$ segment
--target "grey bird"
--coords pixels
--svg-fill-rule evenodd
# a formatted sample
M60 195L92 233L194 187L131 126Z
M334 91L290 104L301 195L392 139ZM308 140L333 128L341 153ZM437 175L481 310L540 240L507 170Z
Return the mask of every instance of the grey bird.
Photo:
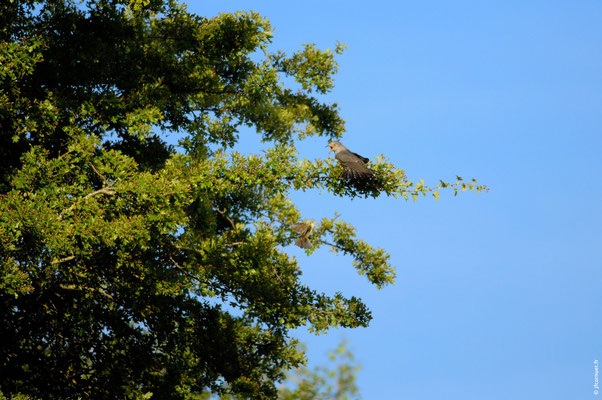
M374 175L374 171L365 166L368 161L369 163L369 159L352 152L339 142L337 141L329 143L330 151L334 151L335 157L344 168L341 177L345 179L361 179L370 178Z
M299 247L306 249L311 249L313 245L309 239L312 232L315 224L315 220L312 220L308 223L296 223L292 224L292 229L297 232L301 234L301 236L295 240L295 244Z

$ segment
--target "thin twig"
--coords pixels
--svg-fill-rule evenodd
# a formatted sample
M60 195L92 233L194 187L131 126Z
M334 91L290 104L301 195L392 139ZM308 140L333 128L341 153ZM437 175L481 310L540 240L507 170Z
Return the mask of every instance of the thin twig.
M220 210L216 207L217 206L212 205L212 208L216 211L223 217L228 220L230 224L231 224L233 229L236 229L236 226L233 221Z
M74 210L79 204L92 197L100 194L111 195L115 195L115 191L112 187L108 186L88 194L81 199L82 200L77 201L70 206L67 210L62 211L59 215L59 219L62 218L63 214L66 212L70 212Z
M177 268L181 271L188 277L193 280L202 285L203 285L207 284L197 277L193 275L183 267L178 264L173 258L171 255L169 257L172 262L176 268Z
M283 282L280 277L275 267L272 264L272 268L274 273L276 277L280 283L284 283Z
M76 256L75 255L71 255L60 259L56 259L52 260L50 264L53 265L61 263L70 261L76 258Z
M320 243L325 244L338 249L344 252L349 252L349 250L342 247L338 245L334 244L331 243L323 240L320 240Z
M179 250L188 251L194 252L200 255L205 255L203 252L197 249L186 247L174 244L173 246L177 249Z
M89 162L89 165L93 170L103 181L107 187L110 185L108 181L96 168L93 163Z

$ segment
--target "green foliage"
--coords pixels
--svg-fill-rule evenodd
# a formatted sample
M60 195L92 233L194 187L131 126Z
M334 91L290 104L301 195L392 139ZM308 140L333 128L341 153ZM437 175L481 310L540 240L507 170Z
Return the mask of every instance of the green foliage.
M481 190L485 187L461 181L430 187L412 181L381 156L370 166L379 176L378 184L359 188L337 179L341 169L333 160L300 160L294 143L312 134L335 139L345 131L336 104L323 103L315 96L331 90L342 44L324 52L309 44L292 56L268 51L272 34L269 22L253 11L206 18L192 14L174 0L88 1L55 0L44 2L14 0L0 4L0 251L1 272L0 287L0 391L49 398L134 398L193 399L208 391L252 398L274 397L284 370L298 366L304 358L288 331L301 326L320 333L332 327L367 327L372 315L359 298L338 293L330 297L301 284L298 262L285 251L297 237L290 225L304 219L287 195L296 190L320 190L347 197L377 197L383 195L415 199L444 188ZM325 246L352 257L357 271L378 287L394 282L394 271L384 250L374 248L356 237L354 228L336 217L317 223L311 238L316 247ZM229 150L236 144L240 126L252 126L267 144L264 154L246 155ZM292 76L301 87L294 90L283 85L282 76ZM176 133L181 137L179 150L165 143L167 137Z
M282 400L312 400L316 399L341 400L346 400L354 398L359 398L358 388L355 383L357 372L361 369L356 364L352 353L348 350L346 341L343 341L336 349L329 354L329 359L332 366L319 366L312 370L302 366L287 374L286 379L279 388L278 398Z
M36 400L36 399L30 396L22 394L13 394L8 397L6 397L1 391L0 393L0 400Z

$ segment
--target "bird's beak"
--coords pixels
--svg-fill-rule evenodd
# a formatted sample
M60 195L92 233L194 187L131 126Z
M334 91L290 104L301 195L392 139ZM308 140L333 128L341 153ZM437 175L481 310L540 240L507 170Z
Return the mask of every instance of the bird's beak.
M329 150L329 154L332 150L333 152L333 146L329 145L326 146L330 148Z

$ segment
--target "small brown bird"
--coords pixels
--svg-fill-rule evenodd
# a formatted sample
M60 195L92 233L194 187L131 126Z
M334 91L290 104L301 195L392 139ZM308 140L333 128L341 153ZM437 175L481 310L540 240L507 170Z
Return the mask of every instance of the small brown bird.
M292 224L292 229L297 232L301 234L301 236L295 240L295 243L298 247L306 249L311 249L313 245L309 239L312 232L315 224L315 220L312 220L308 223L296 223Z
M335 157L344 168L341 177L345 179L361 179L370 178L374 175L374 171L366 167L366 163L369 162L369 159L352 152L339 142L337 141L329 143L330 151L335 151Z

